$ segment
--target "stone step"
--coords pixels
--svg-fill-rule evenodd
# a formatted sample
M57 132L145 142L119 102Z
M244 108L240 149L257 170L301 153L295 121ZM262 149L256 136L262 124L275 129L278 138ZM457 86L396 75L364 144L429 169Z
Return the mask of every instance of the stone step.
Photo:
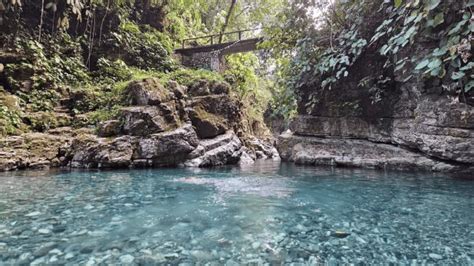
M60 105L63 106L69 106L71 104L72 100L71 98L65 97L66 98L61 98L59 101Z
M70 112L70 111L67 107L63 106L60 106L56 107L52 110L56 113L64 113L69 114Z

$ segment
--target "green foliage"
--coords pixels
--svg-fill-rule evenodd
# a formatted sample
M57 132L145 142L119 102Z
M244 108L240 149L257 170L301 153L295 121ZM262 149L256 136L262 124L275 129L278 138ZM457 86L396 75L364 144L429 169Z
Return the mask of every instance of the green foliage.
M87 114L88 118L88 122L95 125L99 124L101 122L117 118L120 113L120 109L124 106L118 105L114 105L109 108L102 108L94 111Z
M20 112L18 111L12 110L10 109L6 106L0 105L0 136L5 135L14 134L18 132L22 125L22 121Z
M217 81L224 81L223 77L220 75L218 73L202 69L196 69L180 68L175 71L165 74L159 75L160 79L165 83L169 80L173 80L177 82L182 85L187 86L193 85L195 83L200 80Z
M97 70L95 73L97 81L104 83L109 83L129 80L132 78L133 74L132 70L121 60L119 59L115 61L111 61L105 58L100 58L97 63Z
M250 93L254 93L258 92L260 80L256 73L259 67L259 59L255 54L251 53L246 53L244 54L237 54L231 55L226 57L227 64L227 68L224 74L225 78L233 87L237 89L242 98L246 97Z
M24 108L30 111L36 112L41 111L53 111L55 106L57 106L61 97L59 93L52 89L48 90L43 90L37 89L27 93L17 92L17 94L23 101Z
M318 6L313 0L298 0L280 15L283 19L283 31L275 30L268 31L271 37L263 46L270 49L280 58L291 58L285 80L286 86L292 90L309 92L308 88L315 88L309 94L308 106L311 111L318 102L317 95L319 91L335 89L342 86L333 86L351 75L355 68L351 68L365 52L373 53L375 49L386 61L381 72L400 74L403 78L402 83L410 80L414 71L421 72L426 79L436 78L441 80L442 87L462 93L467 92L474 87L472 68L472 35L474 31L472 20L472 10L468 1L443 1L437 0L421 1L417 0L401 1L371 1L367 0L347 1L336 1L332 4L328 3L325 8L320 8L323 19L319 22L311 15ZM372 77L370 83L360 79L360 87L367 88L374 104L380 101L384 94L383 92L392 81L390 77ZM406 47L420 40L438 42L437 47L433 48L432 52L420 58L406 54ZM384 21L373 15L376 9L378 14L386 14ZM285 32L291 32L294 28L294 33L285 36ZM284 50L277 48L281 46Z
M259 58L253 53L232 54L226 58L227 64L227 69L224 73L225 80L228 82L237 93L244 106L247 116L256 121L263 121L263 115L267 108L272 96L271 86L272 84L271 80L259 73L262 69Z
M168 21L166 29L175 41L179 41L187 38L219 33L222 29L231 1L227 0L174 0L168 2L166 6L167 20ZM240 0L236 2L235 8L230 17L229 23L226 31L230 31L257 28L267 25L272 16L268 16L268 14L278 14L287 1L281 0ZM206 39L201 39L196 42L207 43Z
M77 85L89 82L87 70L82 62L82 58L80 55L80 49L77 43L71 40L69 36L64 34L59 37L59 39L49 41L46 50L44 45L34 40L20 38L16 40L16 50L22 53L22 59L20 63L6 65L5 70L8 80L9 85L15 90L45 89L54 88L61 84Z
M111 39L107 40L107 45L117 50L119 57L129 65L144 69L155 69L161 71L170 71L173 67L173 62L171 61L170 54L172 50L172 42L166 35L146 25L139 26L133 22L126 20L122 20L118 32L113 32Z
M472 16L472 14L467 2L463 4L459 4L462 8L454 15L447 3L443 4L440 0L431 0L424 3L417 1L411 1L399 7L396 12L396 16L386 20L380 25L370 43L374 43L386 34L390 34L390 37L384 45L379 50L382 55L398 55L399 51L409 43L413 43L416 36L437 35L439 40L438 45L433 51L420 60L414 59L410 60L415 64L414 70L420 71L427 76L443 79L447 73L451 73L451 84L459 88L463 88L466 93L472 88L469 84L474 77L472 73L473 64L469 64L471 45L469 40L472 39L473 26L469 22ZM397 71L402 68L405 64L407 58L402 58L397 61L388 63L385 65L395 65ZM445 17L456 16L457 19L449 24L445 24ZM447 87L453 87L446 83Z
M286 57L276 61L277 69L275 74L276 78L276 82L270 88L272 94L272 98L269 104L269 109L273 117L283 117L287 122L296 115L297 111L296 112L297 106L296 96L292 87L287 86L287 82L290 78L289 77L293 75L292 70L295 70L290 68L290 62Z

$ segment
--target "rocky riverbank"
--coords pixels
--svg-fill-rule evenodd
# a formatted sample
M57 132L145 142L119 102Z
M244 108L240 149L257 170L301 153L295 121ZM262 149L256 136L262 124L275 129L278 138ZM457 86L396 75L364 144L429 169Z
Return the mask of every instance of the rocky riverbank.
M389 106L382 112L366 115L341 117L329 112L322 112L318 115L300 115L292 122L291 131L279 136L278 149L283 159L301 164L347 166L374 168L402 169L474 173L474 108L467 104L459 102L444 96L423 95L419 93L417 97L409 99L416 91L406 90L394 106ZM401 89L409 89L407 85Z
M129 106L120 109L117 119L101 122L97 128L81 128L61 127L49 130L43 133L27 133L17 136L10 136L0 140L0 170L4 171L31 168L67 167L80 168L112 168L182 166L203 167L230 164L247 164L261 158L280 159L276 150L272 145L270 136L266 139L254 137L246 123L240 102L231 95L229 86L225 83L201 81L196 86L184 87L172 80L164 86L155 77L129 83L122 94Z
M304 94L315 88L306 88L300 101L299 114L292 122L289 131L279 137L277 146L283 160L291 161L301 164L343 166L388 169L419 170L466 173L472 177L474 170L474 109L473 105L456 96L444 93L441 86L425 82L420 77L412 78L413 82L403 82L407 77L393 74L393 84L384 91L385 95L379 102L373 103L370 89L359 88L353 80L371 73L377 73L377 60L366 55L364 63L356 65L359 77L349 77L339 90L325 90L317 92L318 102L311 111L306 108L308 100Z

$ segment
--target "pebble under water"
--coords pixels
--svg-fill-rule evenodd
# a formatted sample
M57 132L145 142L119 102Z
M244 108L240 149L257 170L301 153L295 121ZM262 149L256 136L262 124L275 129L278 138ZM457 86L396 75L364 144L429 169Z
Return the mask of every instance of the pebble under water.
M313 265L323 263L331 265L352 263L357 264L403 264L474 265L474 181L450 178L440 174L301 167L289 164L259 163L246 168L230 167L207 169L158 169L154 170L17 172L0 174L0 265L20 264L121 265L137 264L144 265L168 264L253 265L272 264Z

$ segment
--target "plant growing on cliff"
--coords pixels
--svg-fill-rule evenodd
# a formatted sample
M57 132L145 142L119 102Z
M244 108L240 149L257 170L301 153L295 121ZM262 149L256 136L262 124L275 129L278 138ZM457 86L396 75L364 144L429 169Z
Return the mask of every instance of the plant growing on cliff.
M471 90L474 85L471 59L473 34L472 11L474 1L442 1L438 0L422 1L417 0L405 1L371 1L367 0L349 1L335 1L326 5L319 13L323 17L319 21L312 16L317 6L313 0L299 0L284 13L287 19L285 25L287 29L295 29L297 34L291 36L275 33L271 36L284 43L292 56L290 68L294 74L286 79L286 84L297 91L312 87L316 89L309 96L307 108L311 111L318 102L317 91L336 89L342 81L355 73L353 67L363 53L377 51L386 61L383 67L387 73L394 72L403 78L397 82L407 82L413 77L412 72L420 71L427 80L434 78L440 79L444 89L463 95ZM407 45L423 40L438 43L431 52L424 54L420 57L405 55ZM375 93L374 103L378 102L378 97L384 93ZM385 76L377 79L384 80L393 77ZM376 92L375 86L372 91Z
M2 105L1 107L0 105L0 136L5 135L17 133L17 132L20 128L22 125L22 121L20 113L18 111L12 110L7 107Z

